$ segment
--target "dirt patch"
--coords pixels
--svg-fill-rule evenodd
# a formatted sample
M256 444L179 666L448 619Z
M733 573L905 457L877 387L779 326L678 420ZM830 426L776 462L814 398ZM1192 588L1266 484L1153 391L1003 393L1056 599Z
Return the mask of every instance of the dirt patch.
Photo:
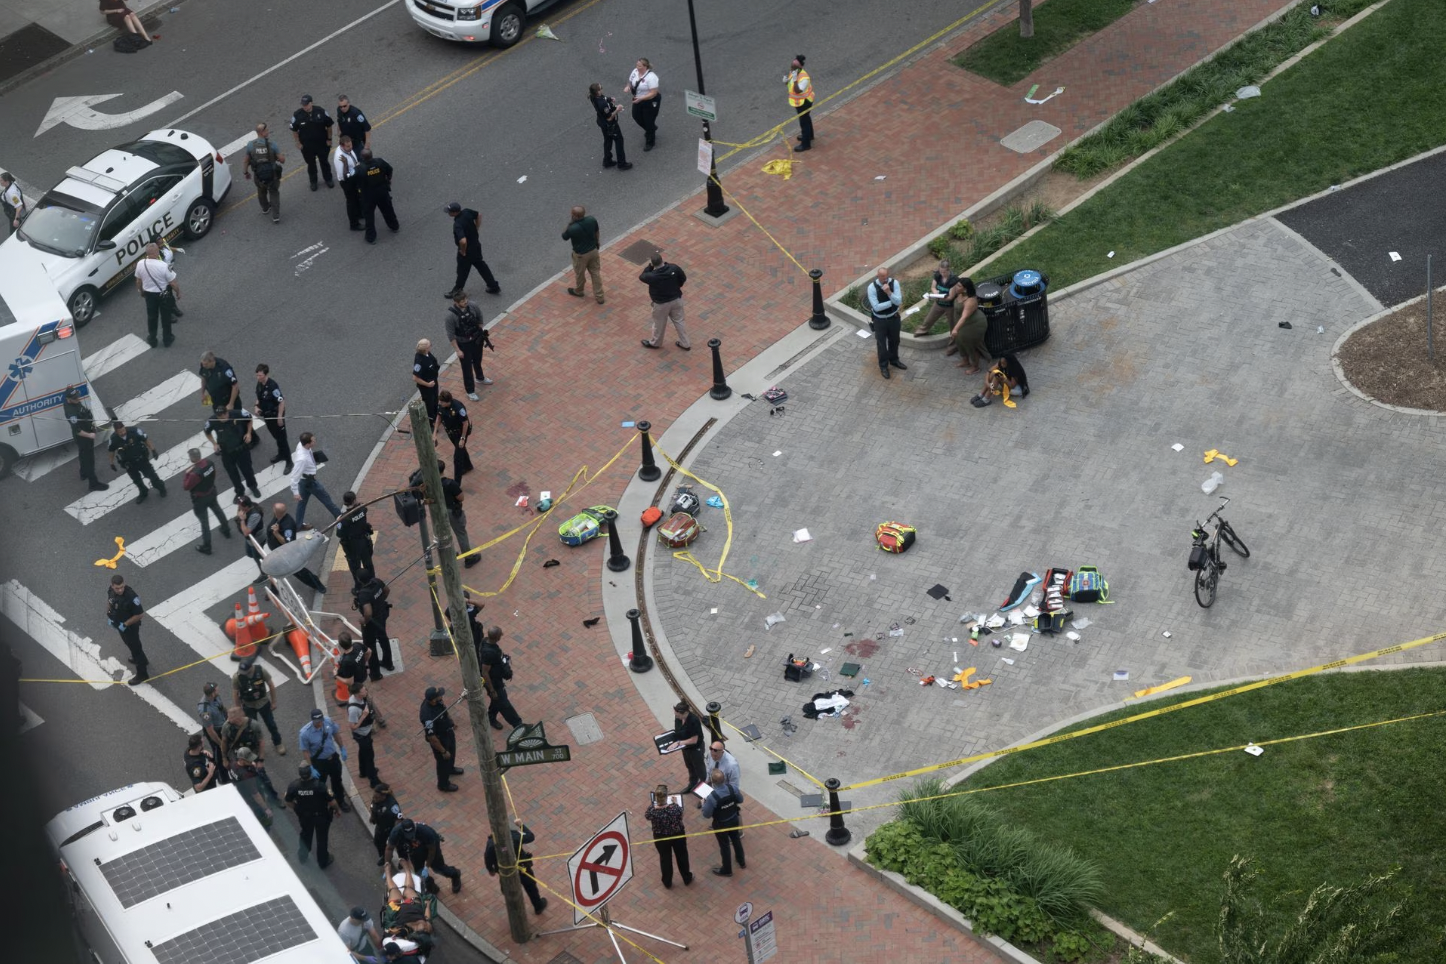
M1428 359L1426 302L1423 300L1382 318L1358 330L1347 339L1336 356L1348 381L1364 393L1381 402L1404 407L1446 412L1446 331L1440 330L1446 322L1446 302L1434 319L1435 364ZM1435 301L1441 301L1442 293L1436 292Z

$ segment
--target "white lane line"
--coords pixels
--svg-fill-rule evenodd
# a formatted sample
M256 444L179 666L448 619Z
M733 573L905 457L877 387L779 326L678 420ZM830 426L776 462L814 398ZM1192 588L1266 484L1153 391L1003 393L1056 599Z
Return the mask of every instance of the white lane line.
M42 724L44 720L22 703L19 703L19 710L21 717L21 723L18 733L22 734Z
M99 647L90 640L63 628L64 617L14 579L0 586L0 611L80 678L90 680L113 679L125 669L119 661L111 657L101 657ZM191 715L174 704L150 684L120 687L147 703L188 734L199 728ZM97 690L111 688L114 684L92 681L91 686Z
M90 492L66 506L65 511L85 526L114 510L123 506L138 496L138 491L127 475L118 475L110 480L108 491ZM212 455L210 444L201 432L172 447L163 451L151 463L160 479L168 480L190 468L191 462L187 452L193 448L200 449L204 454ZM253 431L260 432L264 427L263 421L258 418L253 421ZM219 463L219 458L213 458L213 464Z
M171 377L159 385L117 407L114 416L130 423L152 417L189 395L195 395L199 404L200 378L195 373L183 372ZM76 459L78 454L72 445L66 445L37 454L16 468L14 473L27 481L33 481ZM98 422L106 417L103 412L95 412Z
M129 333L84 358L84 367L89 380L96 380L128 361L148 351L148 346L144 339L134 333Z
M389 0L376 9L356 19L298 52L233 87L225 92L182 115L164 126L168 128L178 126L183 122L231 96L244 88L305 55L400 2L402 0Z
M206 615L206 610L223 601L233 603L238 600L245 602L244 590L256 576L255 563L248 557L242 557L225 568L164 601L148 608L149 617L169 631L228 678L236 672L236 662L231 659L232 643L215 621ZM278 687L288 679L288 674L263 659L259 659ZM261 612L271 612L264 595L258 592L258 599L262 600ZM278 614L272 613L273 621Z
M197 542L200 537L200 522L189 508L184 514L126 545L127 560L141 567L147 567L180 548ZM289 489L289 476L282 465L273 465L255 474L263 500L279 492ZM210 521L213 532L212 542L214 551L231 554L229 547L234 546L240 551L239 539L233 531L230 542L215 532L216 524L213 516ZM236 493L233 487L220 492L217 497L225 512L232 507ZM254 565L248 557L245 561L251 565L254 579ZM189 496L180 495L189 503Z
M249 131L234 141L219 148L218 151L223 157L228 159L235 155L239 154L246 144L256 137L255 131Z

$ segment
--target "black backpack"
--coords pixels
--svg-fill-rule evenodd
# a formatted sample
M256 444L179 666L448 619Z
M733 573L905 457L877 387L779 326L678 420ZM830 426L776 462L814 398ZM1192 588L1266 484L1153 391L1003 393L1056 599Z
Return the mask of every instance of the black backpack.
M280 166L269 139L262 137L253 141L248 153L250 157L254 180L259 184L269 183L277 178Z
M140 35L125 33L113 40L113 49L120 53L134 53L150 45Z

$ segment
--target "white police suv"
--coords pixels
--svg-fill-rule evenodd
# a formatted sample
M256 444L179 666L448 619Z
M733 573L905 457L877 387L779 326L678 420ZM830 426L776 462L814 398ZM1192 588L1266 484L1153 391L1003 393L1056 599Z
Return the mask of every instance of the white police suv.
M404 0L408 11L415 22L428 32L442 39L473 43L489 43L500 48L512 47L521 39L527 16L552 4L556 0Z
M35 203L18 231L0 246L0 273L8 274L40 261L79 327L87 324L95 315L98 299L128 279L147 244L161 236L169 240L184 232L189 240L204 237L212 227L217 205L232 185L231 173L224 159L207 140L195 134L173 129L154 131L133 142L107 150L82 166L70 168L64 179Z

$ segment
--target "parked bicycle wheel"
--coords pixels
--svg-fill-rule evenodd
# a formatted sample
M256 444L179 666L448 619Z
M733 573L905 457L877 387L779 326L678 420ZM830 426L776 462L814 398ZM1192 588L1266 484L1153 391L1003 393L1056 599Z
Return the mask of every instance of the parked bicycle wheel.
M1195 594L1198 604L1203 608L1209 608L1215 600L1219 576L1219 571L1213 563L1208 562L1205 566L1196 571L1195 588Z
M1220 538L1242 557L1249 558L1250 550L1235 532L1230 525L1222 520L1219 530Z

